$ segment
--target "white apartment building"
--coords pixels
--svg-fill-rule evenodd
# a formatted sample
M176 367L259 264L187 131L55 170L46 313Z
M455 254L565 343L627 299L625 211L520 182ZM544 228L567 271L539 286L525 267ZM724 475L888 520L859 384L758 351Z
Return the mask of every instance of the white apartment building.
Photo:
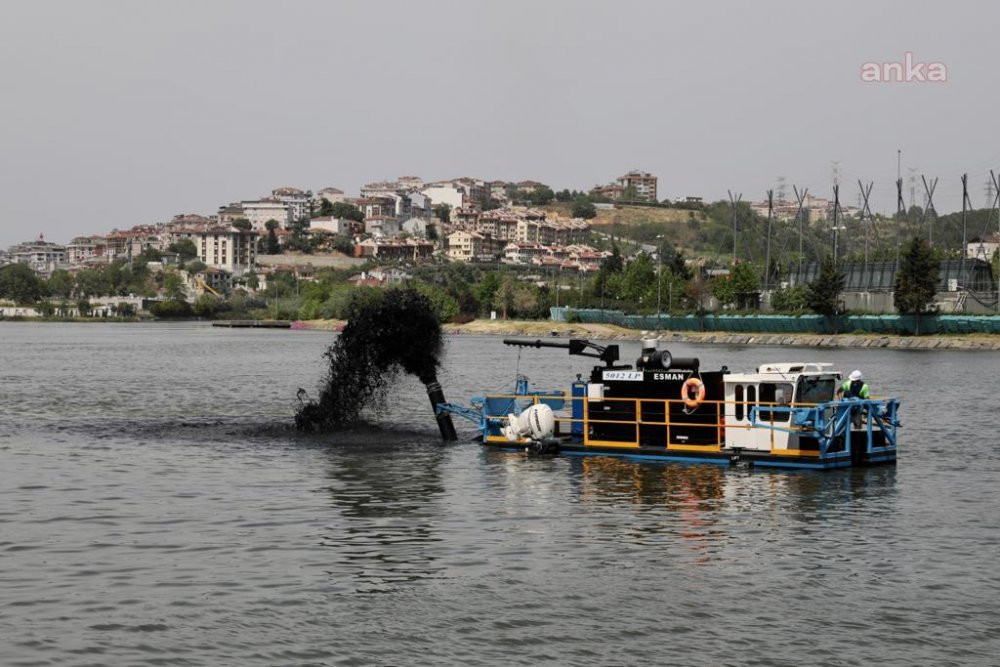
M260 232L264 230L266 222L272 219L277 221L281 227L288 227L293 220L291 206L277 199L267 199L242 201L241 205L243 217L251 223L253 230Z
M331 216L323 216L310 219L309 229L323 230L334 234L351 235L351 221L344 218L338 218Z
M447 204L452 210L462 207L464 203L464 191L452 184L439 184L424 189L420 192L431 201L432 207L442 204Z
M231 227L216 227L191 232L191 237L198 252L198 258L209 267L218 268L239 274L255 265L256 259L257 232L243 230Z
M329 201L331 204L336 203L343 203L346 199L346 194L340 189L333 187L328 187L320 190L316 193L316 199Z
M448 243L447 255L451 260L467 262L475 260L492 260L501 250L501 242L489 236L469 231L455 231L447 237Z
M44 241L44 236L40 235L38 240L23 243L10 247L8 251L10 259L14 262L26 264L34 271L39 274L48 275L60 265L66 263L66 248L62 245Z
M82 265L97 258L105 255L107 248L107 243L103 236L84 236L75 238L66 245L66 259L67 263L73 266L77 266Z
M288 207L291 220L294 221L303 218L309 217L310 213L312 197L312 192L292 187L282 187L272 190L272 198L283 203Z

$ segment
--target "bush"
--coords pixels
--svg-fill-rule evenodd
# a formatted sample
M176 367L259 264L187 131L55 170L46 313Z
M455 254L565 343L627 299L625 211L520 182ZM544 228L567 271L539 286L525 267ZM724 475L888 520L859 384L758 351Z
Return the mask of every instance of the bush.
M800 285L795 287L779 288L772 293L771 304L773 310L781 312L793 312L805 310L807 303L808 291L805 286Z
M192 317L194 313L192 306L185 301L172 299L156 303L150 309L151 314L155 317L164 319L177 318L185 318Z

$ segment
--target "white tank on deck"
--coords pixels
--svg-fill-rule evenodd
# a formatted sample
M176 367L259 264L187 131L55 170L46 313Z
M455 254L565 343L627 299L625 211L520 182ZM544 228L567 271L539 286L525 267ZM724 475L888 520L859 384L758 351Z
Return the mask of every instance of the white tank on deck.
M529 436L533 440L540 440L551 437L554 433L555 427L555 419L551 407L545 404L537 404L529 407L519 415L509 414L507 423L503 428L503 432L508 441L514 442Z

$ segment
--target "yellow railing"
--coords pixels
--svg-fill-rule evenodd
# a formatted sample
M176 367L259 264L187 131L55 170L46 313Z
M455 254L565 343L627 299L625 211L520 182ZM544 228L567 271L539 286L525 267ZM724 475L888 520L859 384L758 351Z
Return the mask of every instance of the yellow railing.
M582 419L556 415L555 422L562 424L583 423L584 445L626 448L639 448L641 425L666 427L666 450L671 451L719 452L724 444L724 429L748 429L759 428L761 424L727 424L725 420L725 405L744 405L748 413L751 407L766 409L770 407L816 407L820 403L788 403L710 399L701 401L699 406L712 405L716 407L716 419L714 423L699 423L670 421L670 408L685 402L681 399L604 397L600 399L592 399L587 396L575 396L565 393L532 395L500 394L486 395L486 399L505 399L530 400L534 405L543 400L559 400L572 404L576 401L610 403L632 403L635 420L591 419L585 404ZM670 430L676 427L716 429L717 439L715 443L696 445L670 442ZM589 424L600 424L634 426L635 430L634 440L622 441L592 440L589 434ZM771 454L810 456L819 456L819 452L811 450L776 450L774 446L775 428L774 411L770 411L768 422ZM650 405L662 407L664 419L660 421L642 419L642 408L650 409ZM507 419L507 415L494 415L498 418ZM810 429L796 429L806 433ZM789 420L780 420L784 425Z

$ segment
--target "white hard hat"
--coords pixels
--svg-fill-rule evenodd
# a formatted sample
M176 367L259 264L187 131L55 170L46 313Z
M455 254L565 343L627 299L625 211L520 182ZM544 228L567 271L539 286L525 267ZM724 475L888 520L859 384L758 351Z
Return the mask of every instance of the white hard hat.
M863 379L863 375L861 371L856 369L850 373L849 378L850 381L859 381Z

